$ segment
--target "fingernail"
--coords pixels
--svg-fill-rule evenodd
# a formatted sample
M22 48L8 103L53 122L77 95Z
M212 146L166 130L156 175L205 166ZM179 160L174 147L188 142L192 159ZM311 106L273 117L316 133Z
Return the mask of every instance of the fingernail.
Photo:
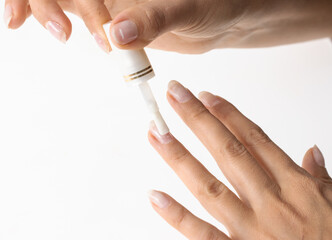
M46 28L55 38L64 43L66 43L66 33L64 31L63 26L53 21L48 21L45 26Z
M165 208L169 206L170 204L171 203L169 198L163 193L158 191L152 190L151 189L148 193L149 198L151 202L160 208L164 209Z
M13 15L13 11L11 6L10 5L6 5L4 13L4 21L7 28L9 28L9 25L12 19Z
M199 93L198 97L203 104L208 107L213 107L219 103L220 103L220 99L216 96L208 92L204 91L200 93Z
M115 24L112 28L111 33L113 37L116 41L119 44L123 45L131 42L137 38L138 36L138 30L136 25L133 21L127 20Z
M95 33L94 32L93 36L98 45L101 49L107 53L111 52L110 51L110 47L109 46L101 36Z
M153 120L152 122L151 120L150 125L150 131L155 138L162 144L167 144L169 143L174 139L172 135L170 134L172 133L168 133L164 135L162 135L159 133L157 128Z
M168 91L178 102L183 103L187 102L188 101L192 98L192 94L183 86L178 82L173 80L174 81L170 81L168 85Z
M317 146L316 144L313 148L313 155L314 159L319 166L324 167L325 167L325 161L323 156L320 150Z

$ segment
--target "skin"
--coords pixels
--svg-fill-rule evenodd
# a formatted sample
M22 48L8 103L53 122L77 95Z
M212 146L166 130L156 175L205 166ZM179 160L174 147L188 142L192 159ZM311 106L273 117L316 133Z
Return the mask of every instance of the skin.
M176 99L172 91L168 91L168 99L173 108L198 137L215 158L221 170L237 192L238 196L207 171L205 167L186 150L184 146L170 134L161 137L153 127L149 133L149 140L152 145L172 168L206 209L228 229L229 236L192 214L168 195L158 192L165 204L161 207L152 199L154 209L170 224L190 239L239 240L329 240L332 235L332 181L323 165L318 165L314 156L317 148L309 149L304 158L302 168L297 165L253 123L244 116L233 106L222 98L206 93L201 95L201 102L185 89L181 93L186 96L186 101ZM67 41L72 31L71 23L63 11L68 11L82 17L91 34L97 34L111 50L101 24L113 19L111 28L122 21L129 20L136 24L138 31L138 37L128 44L122 45L115 43L119 48L134 49L148 46L154 48L185 53L202 53L216 48L235 47L266 47L332 36L332 1L328 0L196 0L154 0L150 1L126 0L38 0L6 0L5 4L14 10L7 27L14 29L20 27L26 19L32 13L45 28L48 21L54 21L62 27ZM172 81L172 88L179 85Z
M332 235L332 181L324 165L324 158L320 155L320 165L316 162L314 153L319 148L315 147L308 150L304 157L302 167L295 164L258 126L248 119L231 104L222 98L206 92L199 94L200 101L192 93L177 82L172 81L169 86L167 97L170 104L186 124L207 148L218 164L221 170L237 192L237 196L213 175L171 134L161 136L153 124L149 132L148 137L151 144L179 177L207 211L227 228L229 236L194 215L165 193L154 191L164 202L163 206L159 206L154 197L151 197L152 206L160 216L189 239L194 240L210 239L219 240L274 240L278 239L289 240L330 240ZM176 96L184 96L181 101L174 97L174 88L182 89L182 93Z
M13 15L8 27L14 29L20 27L28 16L32 13L45 28L47 21L54 21L61 25L66 35L66 39L69 39L72 29L71 22L63 11L69 11L81 17L92 34L98 34L109 52L110 46L101 25L112 19L112 27L119 22L130 20L136 24L138 31L138 37L127 44L121 45L112 40L117 47L125 49L135 49L147 46L153 48L184 53L202 53L217 48L265 47L304 41L332 36L332 1L326 0L210 0L118 0L5 0L5 6L10 5L13 10Z

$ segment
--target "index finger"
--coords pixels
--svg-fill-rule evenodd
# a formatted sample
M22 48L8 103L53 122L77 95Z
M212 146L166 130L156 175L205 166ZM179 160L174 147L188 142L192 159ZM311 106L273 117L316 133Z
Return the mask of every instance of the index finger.
M109 43L106 35L103 28L103 24L110 21L111 17L109 12L105 5L103 0L74 0L77 8L78 12L85 23L85 24L94 38L100 48L107 53L111 52L111 47Z
M179 177L187 187L207 210L216 218L232 230L232 228L239 228L244 229L246 224L245 219L250 217L252 212L239 198L214 176L195 158L191 154L175 137L169 133L165 135L160 135L154 125L150 126L149 139L151 144L158 152Z

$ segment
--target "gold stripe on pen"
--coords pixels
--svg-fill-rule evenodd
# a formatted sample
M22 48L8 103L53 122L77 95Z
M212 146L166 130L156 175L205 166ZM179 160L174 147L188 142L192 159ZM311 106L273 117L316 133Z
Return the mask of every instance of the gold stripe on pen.
M139 74L148 70L152 68L151 65L135 73L129 74L130 75L125 75L124 78L129 78L135 75Z
M152 70L154 69L150 69L150 70L141 74L137 76L132 77L128 77L129 75L128 76L124 76L125 81L128 82L144 76L154 71Z

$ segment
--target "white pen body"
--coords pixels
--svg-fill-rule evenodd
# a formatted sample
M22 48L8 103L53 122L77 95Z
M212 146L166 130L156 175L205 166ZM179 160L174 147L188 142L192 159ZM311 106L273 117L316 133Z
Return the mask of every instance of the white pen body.
M159 111L159 108L152 91L147 81L155 76L153 69L144 49L134 50L127 50L119 49L113 46L112 45L113 50L112 54L116 57L120 70L125 81L129 84L134 86L138 86L142 94L142 96L160 134L163 135L167 134L169 130L162 116ZM104 25L105 34L109 35L110 22ZM111 44L110 38L108 35L110 44Z

